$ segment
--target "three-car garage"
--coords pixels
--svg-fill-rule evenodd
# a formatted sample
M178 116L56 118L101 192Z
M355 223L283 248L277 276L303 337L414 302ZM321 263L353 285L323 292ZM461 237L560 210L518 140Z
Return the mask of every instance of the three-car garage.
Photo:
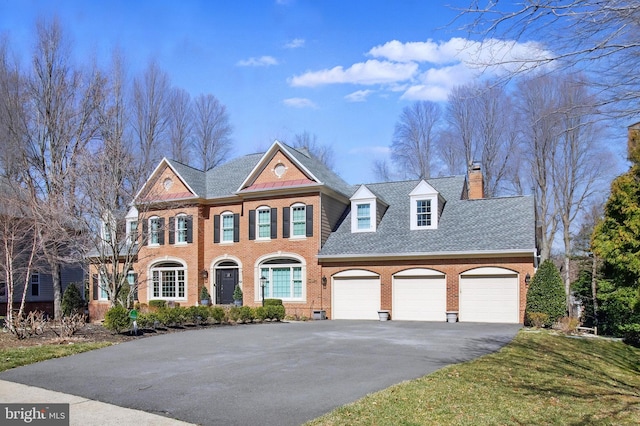
M518 273L506 269L495 267L482 267L466 271L457 276L457 286L447 287L447 276L442 272L426 268L417 268L400 271L392 276L391 284L391 301L392 319L411 321L438 321L443 322L447 320L447 291L457 291L458 301L458 319L462 322L520 323L520 294ZM380 275L366 270L347 270L332 276L332 319L378 319L377 311L381 309L383 286Z

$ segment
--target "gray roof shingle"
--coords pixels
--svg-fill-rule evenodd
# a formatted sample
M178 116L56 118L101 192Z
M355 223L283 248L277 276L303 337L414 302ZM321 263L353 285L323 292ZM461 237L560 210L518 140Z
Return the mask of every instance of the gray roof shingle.
M319 257L373 255L425 255L432 253L491 252L514 251L535 251L535 225L533 197L512 197L472 200L461 199L465 178L461 176L430 179L428 181L444 198L446 203L436 229L428 230L410 230L410 193L420 181L412 181L372 184L366 186L389 203L389 207L379 224L375 232L359 233L351 233L351 221L349 213L336 231L332 233L319 253Z

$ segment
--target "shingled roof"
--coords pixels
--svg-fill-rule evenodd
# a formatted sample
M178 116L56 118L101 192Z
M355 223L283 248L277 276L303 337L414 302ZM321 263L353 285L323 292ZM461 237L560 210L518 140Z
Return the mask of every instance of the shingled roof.
M370 184L365 186L386 201L389 205L375 232L351 233L350 212L337 230L330 235L319 254L319 258L331 258L369 256L420 256L470 253L535 252L535 221L533 197L524 196L473 200L462 199L465 182L465 176L438 178L426 180L444 197L445 205L437 229L417 230L410 230L410 193L421 181L410 181Z
M214 199L234 196L239 187L258 164L263 157L265 153L257 153L239 157L205 172L183 164L174 160L165 159L170 166L178 173L189 187L195 192L197 197L205 199ZM346 196L352 193L354 189L336 174L315 158L301 151L284 144L277 142L284 147L294 160L309 170L325 186Z

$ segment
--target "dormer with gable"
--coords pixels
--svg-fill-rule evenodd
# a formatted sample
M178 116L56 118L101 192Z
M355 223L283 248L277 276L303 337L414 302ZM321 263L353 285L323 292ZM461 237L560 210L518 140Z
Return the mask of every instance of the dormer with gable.
M365 185L361 185L356 191L350 199L351 203L351 233L370 232L375 232L388 206L388 204L381 200L369 189Z
M443 210L445 202L444 198L440 195L436 189L423 179L409 194L410 200L410 230L422 230L437 229L439 220Z

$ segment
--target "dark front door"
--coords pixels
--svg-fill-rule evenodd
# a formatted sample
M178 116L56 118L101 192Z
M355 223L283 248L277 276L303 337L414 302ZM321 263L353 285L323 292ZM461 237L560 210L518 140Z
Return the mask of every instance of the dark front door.
M238 283L238 269L232 268L226 269L217 269L216 274L216 304L229 304L233 303L233 295L235 287Z

